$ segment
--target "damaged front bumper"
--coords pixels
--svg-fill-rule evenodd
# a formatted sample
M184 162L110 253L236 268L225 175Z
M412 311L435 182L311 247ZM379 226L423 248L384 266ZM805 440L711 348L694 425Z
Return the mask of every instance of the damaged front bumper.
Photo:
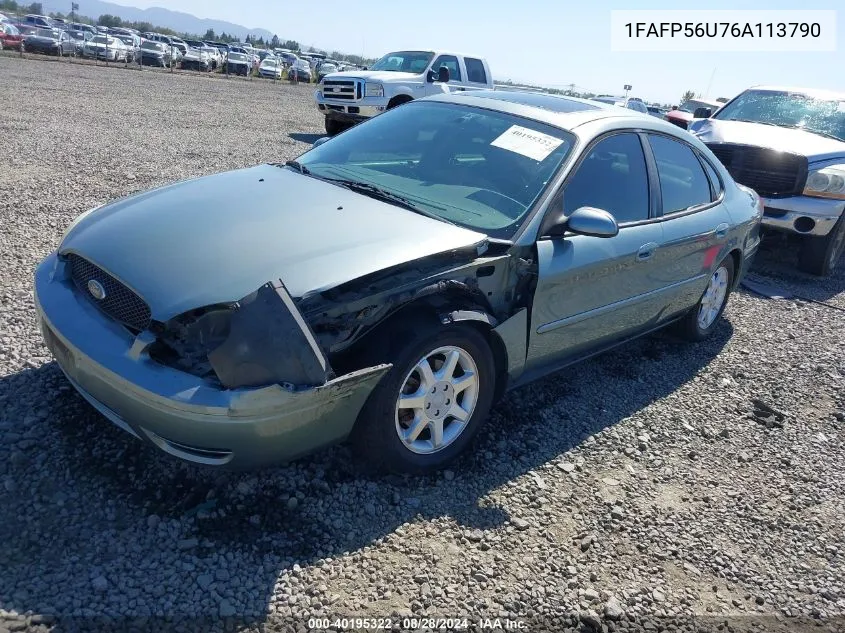
M227 389L196 376L166 366L151 359L147 350L154 339L148 331L135 335L100 311L93 303L77 293L54 252L40 264L35 273L35 303L41 334L58 364L78 392L113 423L138 438L180 458L197 463L247 469L291 460L343 439L350 433L364 401L391 365L381 365L360 370L310 386L273 385L253 388ZM291 315L294 321L301 319L298 313Z

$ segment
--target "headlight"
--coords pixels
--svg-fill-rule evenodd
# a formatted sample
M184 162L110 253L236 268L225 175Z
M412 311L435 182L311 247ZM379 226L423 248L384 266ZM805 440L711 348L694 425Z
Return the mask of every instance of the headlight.
M376 83L365 83L365 97L384 97L384 89L382 84Z
M845 200L845 164L838 164L810 171L806 183L803 194L808 196L830 198Z

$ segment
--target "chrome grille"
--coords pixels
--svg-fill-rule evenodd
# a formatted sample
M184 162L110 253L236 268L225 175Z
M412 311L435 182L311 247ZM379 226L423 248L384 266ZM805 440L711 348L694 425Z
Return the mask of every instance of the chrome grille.
M805 157L785 152L764 148L743 145L720 143L707 144L711 150L727 169L736 182L754 189L758 194L770 197L786 196L798 194L803 190L807 177L808 163Z
M354 80L332 80L324 79L322 88L323 96L326 99L353 101L359 98L361 90L358 81Z
M70 254L66 257L71 269L71 277L79 292L106 314L134 330L140 331L145 329L149 326L151 319L151 312L147 303L133 291L102 269L81 256L74 254ZM88 290L88 283L92 280L99 282L105 290L105 297L101 300L95 299Z

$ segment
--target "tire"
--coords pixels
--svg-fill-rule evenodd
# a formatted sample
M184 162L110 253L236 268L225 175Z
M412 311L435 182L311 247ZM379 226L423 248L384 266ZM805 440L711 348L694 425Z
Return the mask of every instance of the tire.
M341 122L331 118L325 116L325 128L326 132L329 136L333 136L340 133L344 131L345 127Z
M393 108L409 102L413 100L411 97L395 97L389 101L387 107L387 111Z
M717 267L711 276L708 286L701 298L694 307L678 324L679 334L690 341L703 341L712 335L726 306L732 290L736 272L733 257L729 254ZM704 311L709 313L704 317Z
M408 320L385 331L369 349L379 350L372 354L372 363L391 362L393 366L370 395L360 414L352 435L353 448L364 462L379 469L400 473L423 474L441 469L460 455L468 446L487 418L495 394L496 370L493 354L485 338L473 327L432 325L418 320ZM400 393L412 389L423 390L420 370L423 362L434 371L430 379L433 389L420 396L420 408L398 408ZM437 375L443 368L447 353L456 360L452 374L459 377L440 381ZM415 440L400 438L400 429L407 434L413 419L420 419ZM475 374L475 381L458 392L450 385L471 374ZM469 417L462 422L448 413L469 406ZM439 425L442 445L437 449L435 428ZM437 419L430 411L436 407Z
M801 271L818 276L826 276L831 274L845 251L845 214L837 222L828 235L819 237L810 236L804 237L799 255L798 266Z

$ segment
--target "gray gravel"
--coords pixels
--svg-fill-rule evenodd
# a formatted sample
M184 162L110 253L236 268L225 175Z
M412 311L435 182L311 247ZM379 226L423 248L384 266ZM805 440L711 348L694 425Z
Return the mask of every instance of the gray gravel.
M753 623L777 631L788 625L774 616L814 618L826 627L843 626L845 611L845 425L843 334L845 312L804 300L773 301L742 291L735 294L715 339L703 345L686 345L662 333L509 394L496 410L472 454L448 472L422 479L362 476L344 446L288 466L252 474L221 473L176 462L128 437L92 410L67 384L36 333L31 292L32 268L55 246L71 218L93 205L148 187L221 170L293 158L323 130L308 88L0 57L0 136L4 153L0 183L0 630L115 629L115 623L198 624L202 630L222 630L222 617L245 629L303 627L308 615L480 617L523 617L538 630L656 630L658 626L690 627L690 614L715 625ZM845 306L845 272L821 284L790 271L774 248L761 254L757 271L814 299Z

